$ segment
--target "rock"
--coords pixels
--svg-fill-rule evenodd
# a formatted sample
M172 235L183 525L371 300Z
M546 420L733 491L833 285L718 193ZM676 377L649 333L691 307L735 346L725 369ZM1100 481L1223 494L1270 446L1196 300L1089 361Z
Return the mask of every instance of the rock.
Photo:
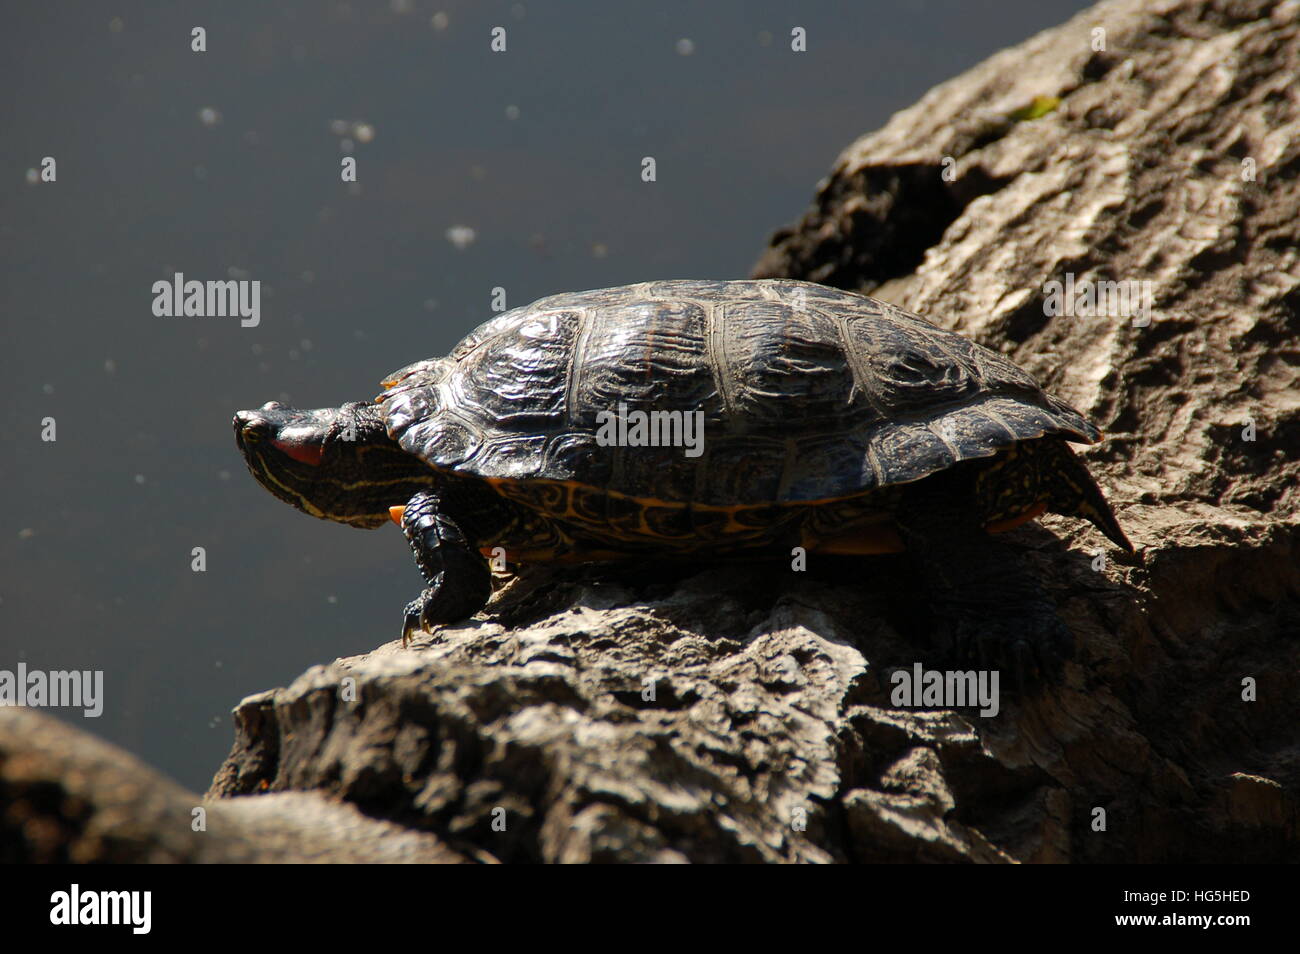
M205 802L122 750L32 709L0 707L0 863L147 863L282 862L305 863L451 862L465 860L428 833L412 832L394 824L367 817L351 805L334 802L319 793L283 793L258 798ZM198 817L203 830L194 830Z
M441 833L457 851L482 851L501 861L686 860L827 861L836 853L790 831L791 820L803 812L810 828L840 824L827 807L835 795L842 742L835 734L838 708L867 671L842 622L815 608L791 604L751 608L752 567L708 571L650 589L562 579L542 585L568 605L545 608L526 625L510 619L512 594L539 586L536 578L501 595L494 618L442 629L403 651L398 643L309 671L287 688L247 698L235 711L237 744L214 782L212 795L239 795L268 790L320 790L374 814ZM774 588L786 572L768 569Z
M1087 558L1105 552L1094 531L1058 517L1041 521L1069 550L1036 531L1021 537L1040 557L1082 649L1071 685L1039 713L1020 712L977 727L992 758L1005 769L1034 769L1064 815L1044 799L1020 821L1033 822L1030 842L1002 841L978 794L956 785L958 818L979 818L983 833L1020 860L1178 861L1296 859L1297 726L1300 722L1300 562L1297 558L1297 510L1300 503L1300 321L1300 107L1293 92L1300 65L1300 3L1106 2L938 87L843 153L800 222L777 233L754 271L757 276L803 278L872 292L1003 352L1103 425L1109 440L1085 453L1146 562L1092 573ZM1116 317L1047 316L1044 283L1066 279L1141 280L1151 282L1150 324ZM1092 833L1086 815L1093 806L1108 809L1108 833ZM1243 701L1243 680L1253 680L1258 701Z

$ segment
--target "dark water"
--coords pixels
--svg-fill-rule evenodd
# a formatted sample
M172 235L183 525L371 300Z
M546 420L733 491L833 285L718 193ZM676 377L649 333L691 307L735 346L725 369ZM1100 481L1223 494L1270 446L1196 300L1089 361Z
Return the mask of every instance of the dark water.
M0 374L5 386L0 488L0 668L104 670L103 717L54 712L137 753L193 788L204 789L232 740L228 712L244 695L286 683L310 665L365 651L398 635L401 608L421 584L397 529L363 532L302 517L253 484L233 446L231 413L274 399L313 407L372 397L383 374L420 357L443 353L489 313L491 289L502 286L512 307L553 292L669 277L744 277L773 228L797 217L841 148L942 80L1086 6L1074 0L878 3L411 3L27 3L6 10L0 52L6 93L0 147ZM156 318L151 286L178 271L197 279L247 278L262 281L261 324L244 328L236 318ZM339 182L345 138L358 162L359 186ZM46 155L57 160L57 182L28 183ZM808 52L790 52L791 27L807 28ZM190 51L192 27L207 28L207 53ZM641 157L656 158L658 182L641 182ZM474 229L474 240L460 249L447 236L452 228ZM506 52L488 49L493 26L506 27ZM207 572L191 570L193 547L205 548ZM44 418L55 419L57 441L40 439Z

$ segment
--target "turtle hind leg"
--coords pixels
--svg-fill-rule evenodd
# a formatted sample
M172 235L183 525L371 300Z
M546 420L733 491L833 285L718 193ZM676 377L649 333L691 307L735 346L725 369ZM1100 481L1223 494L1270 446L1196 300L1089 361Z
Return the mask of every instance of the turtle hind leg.
M982 526L971 481L949 471L909 485L894 517L905 546L927 589L937 649L963 662L1001 671L1008 682L1023 689L1031 684L1057 681L1074 648L1074 639L1016 549L989 536Z
M455 517L448 510L444 497L435 491L421 491L411 498L401 515L401 525L428 586L420 596L406 605L401 642L405 647L415 633L434 624L456 622L466 619L483 608L491 594L491 574L486 561Z
M1048 507L1053 512L1088 520L1109 539L1128 553L1133 553L1134 549L1117 520L1112 509L1088 468L1063 439L1041 441L1039 476L1048 493Z

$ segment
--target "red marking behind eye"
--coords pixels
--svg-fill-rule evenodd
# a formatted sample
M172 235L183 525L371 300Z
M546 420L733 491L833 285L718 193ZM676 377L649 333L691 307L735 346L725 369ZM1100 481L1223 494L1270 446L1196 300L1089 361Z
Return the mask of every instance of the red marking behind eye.
M278 440L271 442L279 451L294 459L311 466L319 466L323 455L323 444L305 444Z

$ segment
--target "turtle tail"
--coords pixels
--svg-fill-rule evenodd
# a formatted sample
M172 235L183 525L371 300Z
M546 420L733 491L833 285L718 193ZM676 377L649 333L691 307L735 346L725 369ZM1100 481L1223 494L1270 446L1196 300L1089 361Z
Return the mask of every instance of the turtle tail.
M1040 464L1040 478L1046 481L1048 492L1048 508L1053 512L1085 519L1093 524L1109 539L1130 554L1135 550L1117 520L1111 507L1089 470L1064 440L1043 441L1044 449L1051 446L1050 457Z

